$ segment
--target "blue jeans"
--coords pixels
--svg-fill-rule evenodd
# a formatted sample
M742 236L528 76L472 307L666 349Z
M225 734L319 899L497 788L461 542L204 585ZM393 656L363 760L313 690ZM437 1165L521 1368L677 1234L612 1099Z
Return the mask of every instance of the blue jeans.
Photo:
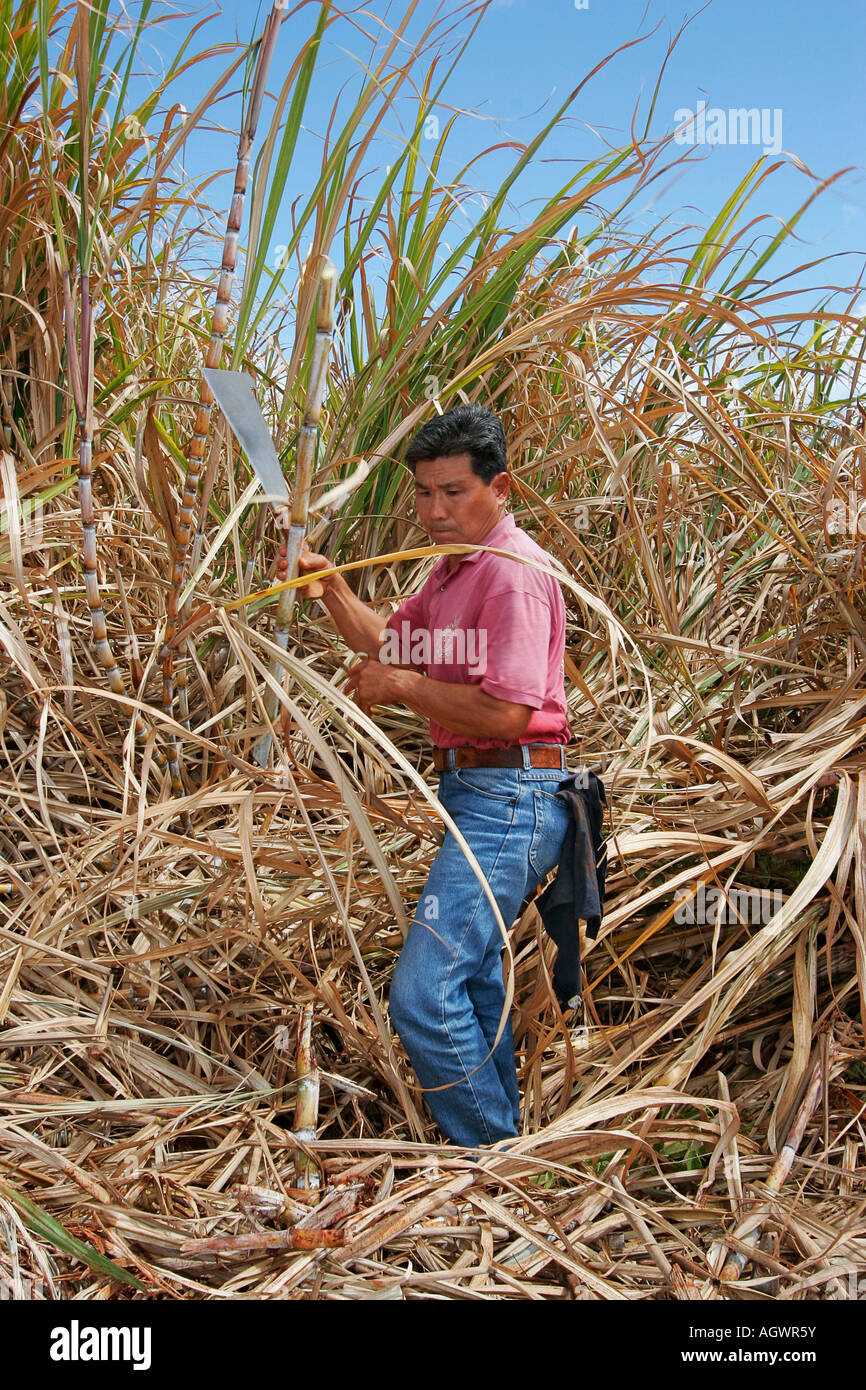
M496 1049L491 1052L505 1002L501 954L504 942L489 902L454 836L448 831L432 868L392 979L390 1015L425 1093L425 1099L442 1132L455 1143L473 1147L517 1134L520 1116L512 1028L508 1020ZM478 859L508 929L514 923L524 900L557 864L569 817L568 807L553 796L567 770L524 767L463 769L440 774L439 797Z

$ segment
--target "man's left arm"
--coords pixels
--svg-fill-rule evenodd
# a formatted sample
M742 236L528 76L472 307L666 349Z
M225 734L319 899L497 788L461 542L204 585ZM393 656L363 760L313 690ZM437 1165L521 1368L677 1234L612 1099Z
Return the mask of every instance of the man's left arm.
M373 705L403 704L417 714L439 724L457 735L517 742L526 729L534 707L492 697L478 685L436 681L416 671L378 663L371 660L354 667L347 680L347 689L355 692L359 705L369 714Z

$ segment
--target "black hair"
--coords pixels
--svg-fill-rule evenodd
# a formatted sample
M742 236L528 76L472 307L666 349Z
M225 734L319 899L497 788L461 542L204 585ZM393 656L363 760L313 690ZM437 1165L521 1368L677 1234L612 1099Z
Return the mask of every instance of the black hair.
M501 420L495 413L486 407L474 403L461 405L428 421L412 438L406 452L406 462L414 474L416 463L443 457L453 457L465 454L469 455L473 472L488 485L497 474L507 471L506 440Z

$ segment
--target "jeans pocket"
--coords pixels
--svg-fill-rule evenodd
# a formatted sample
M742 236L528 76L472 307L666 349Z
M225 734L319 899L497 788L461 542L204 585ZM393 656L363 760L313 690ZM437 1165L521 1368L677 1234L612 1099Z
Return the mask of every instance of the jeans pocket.
M513 805L517 802L520 792L519 772L515 769L505 769L490 767L466 768L453 772L459 786L468 791L505 804Z
M565 803L550 793L536 786L534 790L535 827L529 851L530 863L540 883L558 863L570 817L570 813Z
M566 807L562 799L557 797L555 791L549 791L542 787L537 786L532 789L538 792L544 797L558 807Z

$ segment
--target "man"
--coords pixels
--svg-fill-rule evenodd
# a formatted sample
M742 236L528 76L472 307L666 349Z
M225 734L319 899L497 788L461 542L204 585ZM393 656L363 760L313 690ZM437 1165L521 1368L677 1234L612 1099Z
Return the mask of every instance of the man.
M524 900L557 864L569 820L567 807L553 796L565 773L564 746L569 740L563 677L565 609L558 581L529 566L479 550L463 556L440 556L420 592L402 604L387 623L357 598L341 575L323 579L323 600L346 642L368 658L350 673L347 684L366 713L377 705L402 704L429 720L441 800L478 859L507 926L513 923ZM390 1012L440 1129L457 1144L480 1145L518 1134L519 1099L511 1024L493 1048L505 1001L501 956L502 938L491 905L457 841L449 831L434 863L395 971L390 994ZM428 422L411 441L405 458L414 475L417 517L434 543L485 545L548 564L546 555L505 510L509 491L504 430L496 414L479 405L463 405ZM329 567L325 557L308 553L300 558L304 574Z

